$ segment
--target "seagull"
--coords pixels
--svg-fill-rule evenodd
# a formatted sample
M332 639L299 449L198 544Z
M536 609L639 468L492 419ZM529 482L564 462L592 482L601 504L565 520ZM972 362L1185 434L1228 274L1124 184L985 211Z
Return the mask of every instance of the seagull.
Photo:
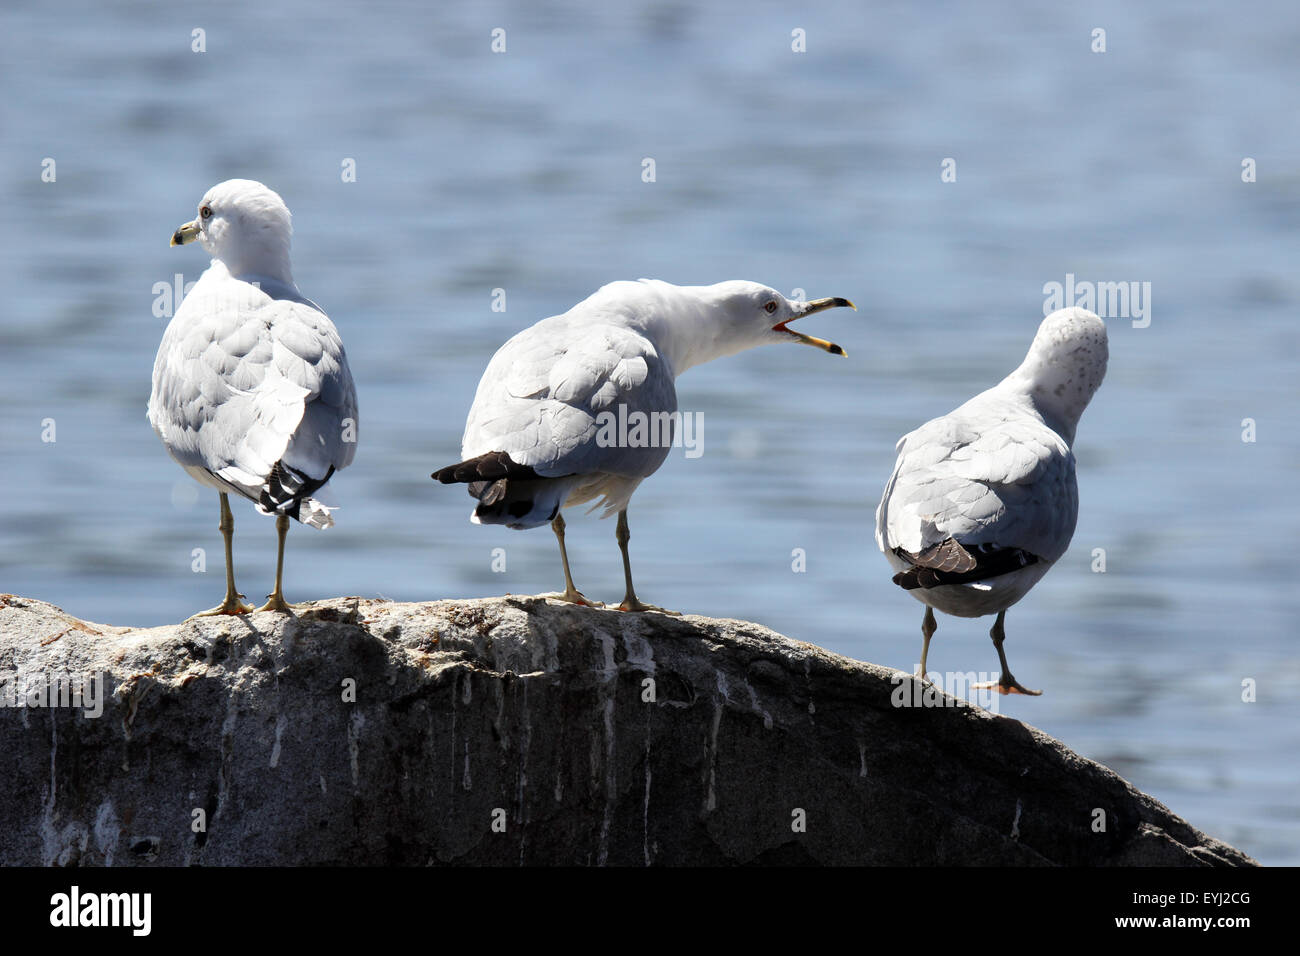
M226 595L221 605L194 616L235 615L252 612L235 588L232 558L233 518L228 497L231 492L253 501L259 513L275 516L278 541L275 587L261 611L292 613L282 591L284 549L290 518L320 529L332 526L331 507L322 501L319 493L335 472L351 463L355 454L358 418L355 388L340 336L325 312L299 292L290 270L291 215L281 196L257 181L234 179L213 186L199 202L197 218L180 226L171 238L172 247L198 240L213 261L182 302L163 335L154 368L148 418L170 456L198 482L218 491L226 567Z
M563 314L545 319L513 336L493 355L478 386L462 440L462 461L437 470L431 477L443 483L465 483L477 502L470 522L526 529L549 523L558 541L566 586L558 600L593 606L574 586L565 547L563 508L602 498L588 510L604 507L603 518L617 512L616 539L620 547L625 578L624 611L664 610L641 602L634 589L629 561L627 508L633 492L666 460L671 436L662 429L635 429L636 421L678 424L675 379L693 366L760 345L785 342L809 345L835 355L845 355L841 346L788 328L790 322L830 308L854 306L844 297L795 302L765 285L736 280L705 286L678 286L657 280L611 282ZM613 428L615 422L633 423L633 428Z
M1000 658L1000 680L973 686L1036 696L1042 691L1023 688L1011 673L1003 647L1005 615L1067 550L1076 525L1078 506L1075 458L1071 450L1079 418L1104 378L1108 357L1107 329L1099 316L1080 308L1066 308L1046 316L1022 364L997 385L899 439L897 461L876 513L876 543L896 572L892 581L925 605L920 673L924 680L930 640L937 627L934 609L965 618L997 613L990 635Z

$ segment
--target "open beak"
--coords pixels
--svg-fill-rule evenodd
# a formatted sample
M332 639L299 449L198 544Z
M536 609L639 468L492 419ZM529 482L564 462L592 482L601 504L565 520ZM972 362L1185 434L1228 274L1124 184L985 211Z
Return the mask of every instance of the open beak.
M195 241L198 238L200 230L200 224L198 220L193 220L182 225L175 231L170 240L170 245L174 247Z
M856 310L856 306L849 300L838 296L807 301L796 315L772 327L773 331L783 332L791 336L800 343L816 347L834 355L845 355L844 350L837 344L792 330L787 327L787 323L814 313L837 307L848 307Z

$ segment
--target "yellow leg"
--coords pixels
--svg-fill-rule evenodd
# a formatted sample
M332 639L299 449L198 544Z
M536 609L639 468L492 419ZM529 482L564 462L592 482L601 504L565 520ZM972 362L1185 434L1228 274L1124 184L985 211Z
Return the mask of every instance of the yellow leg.
M1005 639L1004 624L1005 610L999 613L993 626L989 632L999 655L1001 670L999 681L995 684L989 682L972 685L977 688L990 688L995 689L1001 694L1022 694L1032 696L1038 696L1042 694L1042 690L1030 690L1019 684L1011 673L1003 647Z
M630 531L628 526L626 509L619 512L616 528L616 538L620 547L625 575L625 596L618 610L638 612L645 611L655 611L667 614L678 615L678 612L668 611L663 608L642 603L635 594L630 567L630 559L627 545L630 538Z
M922 627L923 641L923 649L920 661L920 676L923 680L927 679L927 665L928 651L931 639L937 628L937 624L932 607L926 606Z
M241 602L243 595L238 593L235 586L233 571L233 517L228 500L228 495L222 491L219 495L220 501L220 514L219 529L223 535L224 543L227 588L225 598L222 604L214 608L197 613L193 617L224 615L238 615L252 612L253 608Z
M557 512L555 518L550 522L559 544L566 587L563 593L555 597L559 600L584 606L601 607L605 606L597 602L588 601L575 587L571 575L565 544L565 523L561 512Z
M282 576L285 544L290 521L288 516L282 513L277 515L276 522L276 527L278 538L278 546L276 572L274 591L268 597L267 603L257 610L261 611L271 611L288 614L292 614L291 606L284 600L282 590Z

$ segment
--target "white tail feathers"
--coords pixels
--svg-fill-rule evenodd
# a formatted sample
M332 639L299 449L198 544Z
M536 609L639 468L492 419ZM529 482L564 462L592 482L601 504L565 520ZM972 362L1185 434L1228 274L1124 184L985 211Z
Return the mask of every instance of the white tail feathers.
M303 523L322 529L332 527L334 522L330 512L335 509L326 506L315 499L310 497L302 500L300 505L299 520Z
M311 497L301 499L298 515L298 520L302 523L320 529L332 527L334 523L331 513L338 506L327 506ZM261 503L255 503L256 510L260 513L266 515L276 515L277 511L265 508Z

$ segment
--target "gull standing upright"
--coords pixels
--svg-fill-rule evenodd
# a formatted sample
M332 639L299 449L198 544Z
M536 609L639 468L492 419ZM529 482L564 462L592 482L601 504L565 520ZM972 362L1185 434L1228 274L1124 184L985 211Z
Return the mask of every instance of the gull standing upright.
M165 332L155 361L148 419L169 453L195 480L218 491L226 565L226 597L221 605L195 616L252 612L235 588L232 557L233 518L227 496L233 492L254 502L260 514L275 515L278 541L275 587L261 611L292 612L281 591L284 550L290 517L320 529L332 526L331 507L321 501L319 492L333 474L354 460L358 424L355 388L338 331L322 310L299 292L290 271L291 216L280 196L259 182L235 179L213 186L198 205L198 218L179 227L170 240L173 247L198 240L213 260L181 304Z
M584 605L589 603L574 586L565 549L562 508L603 497L604 518L617 511L616 537L622 555L626 589L621 611L663 610L640 602L633 587L628 550L627 504L638 485L663 464L672 438L658 426L679 427L675 378L695 365L763 344L797 342L843 356L840 346L787 328L789 322L833 307L854 306L843 297L796 302L761 284L735 280L708 286L676 286L660 280L611 282L563 314L545 319L513 336L493 356L479 383L462 441L462 461L432 473L442 483L468 483L471 496L479 500L470 521L526 530L549 522L558 540L566 587L559 599ZM614 423L633 425L621 435Z
M998 614L990 634L1001 660L999 682L974 685L995 688L1001 693L1041 694L1020 685L1011 674L1003 648L1005 611L1022 598L1067 550L1076 525L1078 505L1075 459L1071 450L1079 418L1105 376L1108 358L1107 332L1101 318L1081 308L1066 308L1045 317L1023 363L997 385L904 436L897 444L898 459L876 513L876 542L896 573L892 580L925 605L920 676L925 677L929 643L937 627L933 609L964 618Z

